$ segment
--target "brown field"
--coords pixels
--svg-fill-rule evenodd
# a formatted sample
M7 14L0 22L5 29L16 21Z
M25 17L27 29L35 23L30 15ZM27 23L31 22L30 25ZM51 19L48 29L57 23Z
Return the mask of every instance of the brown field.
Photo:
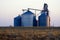
M58 40L56 39L60 40L60 27L3 27L5 28L1 27L0 28L0 40Z

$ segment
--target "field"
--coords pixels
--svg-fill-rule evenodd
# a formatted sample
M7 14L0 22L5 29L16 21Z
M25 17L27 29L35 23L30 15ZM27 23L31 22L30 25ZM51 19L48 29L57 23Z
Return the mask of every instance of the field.
M55 40L60 39L60 27L0 27L0 40Z

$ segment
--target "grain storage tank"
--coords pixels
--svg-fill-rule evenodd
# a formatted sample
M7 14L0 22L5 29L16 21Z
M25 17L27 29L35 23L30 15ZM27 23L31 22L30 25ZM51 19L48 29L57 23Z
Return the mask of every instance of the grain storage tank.
M47 26L47 16L43 10L41 13L41 14L38 19L38 25L41 26Z
M33 26L36 27L37 27L37 23L36 16L34 16L33 19Z
M23 13L21 16L22 20L21 18L22 26L27 27L37 26L35 25L37 24L33 22L36 22L36 20L35 16L32 12L28 10L28 11Z
M14 26L21 26L21 16L19 14L18 16L14 18Z
M39 19L38 22L39 22L39 26L50 26L50 20L48 8L48 6L45 2L42 12L41 10L41 14L38 19Z

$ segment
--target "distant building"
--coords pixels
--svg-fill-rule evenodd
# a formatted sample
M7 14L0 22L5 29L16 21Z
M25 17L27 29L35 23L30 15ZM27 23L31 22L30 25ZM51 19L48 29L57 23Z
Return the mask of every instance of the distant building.
M28 11L22 14L21 16L22 20L21 18L22 26L27 27L28 27L31 26L29 27L37 26L36 22L37 24L36 19L36 18L34 14L33 12L32 14L32 12L28 10Z
M38 25L41 26L50 26L50 20L48 8L48 6L45 2L42 12L41 10L41 14L38 19Z
M44 12L40 12L42 13L39 17L38 19L40 20L38 20L39 26L47 26L47 16Z
M21 26L21 16L19 14L18 16L14 18L14 26Z
M48 6L45 2L42 12L41 10L41 14L38 18L38 22L36 19L36 15L33 14L35 13L32 13L29 9L20 16L20 15L14 18L14 26L22 26L27 27L31 26L29 27L38 26L50 26L50 20L48 8ZM34 8L34 10L35 10L35 9Z

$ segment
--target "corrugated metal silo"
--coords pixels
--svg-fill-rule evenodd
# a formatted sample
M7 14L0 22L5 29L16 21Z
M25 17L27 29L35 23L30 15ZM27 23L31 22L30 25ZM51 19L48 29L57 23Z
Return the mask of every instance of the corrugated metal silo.
M21 16L19 14L18 16L14 18L14 26L21 26Z
M47 14L43 11L42 10L40 17L39 15L38 22L39 26L47 26Z
M35 18L34 14L30 11L28 10L27 12L23 13L21 17L22 19L21 18L22 26L27 27L37 26L36 25L36 23L34 25L35 20L36 22Z
M50 26L50 19L49 15L48 6L45 2L44 5L42 12L41 10L41 15L39 17L39 26Z

